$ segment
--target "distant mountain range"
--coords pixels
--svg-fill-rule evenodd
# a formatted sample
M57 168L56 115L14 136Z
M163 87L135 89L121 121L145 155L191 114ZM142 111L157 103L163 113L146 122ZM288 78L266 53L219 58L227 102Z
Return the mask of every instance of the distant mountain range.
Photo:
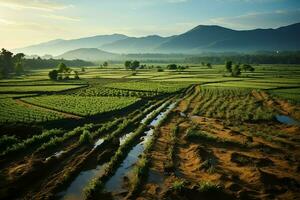
M128 38L127 36L120 34L114 34L112 35L101 35L76 39L66 40L60 39L54 40L47 42L22 48L13 50L15 52L22 52L29 55L34 54L40 55L41 56L45 54L58 55L66 52L67 51L73 50L81 48L97 48L105 44L110 43Z
M23 52L26 54L35 54L42 55L46 54L61 55L56 57L68 59L77 58L91 60L102 60L102 58L107 58L112 59L118 56L118 54L139 53L172 53L195 54L203 52L242 52L265 51L287 51L300 50L300 42L299 38L300 32L300 23L296 23L291 25L274 29L265 29L245 30L239 31L226 28L219 26L212 26L200 25L182 34L169 37L162 37L157 35L153 35L144 37L129 37L125 35L118 34L108 35L102 35L91 37L69 40L55 40L14 50L14 52Z
M96 48L79 48L81 49L77 49L69 51L68 51L60 55L55 57L55 58L60 59L73 60L78 59L90 61L106 60L117 59L121 56L120 55L104 51L101 50Z

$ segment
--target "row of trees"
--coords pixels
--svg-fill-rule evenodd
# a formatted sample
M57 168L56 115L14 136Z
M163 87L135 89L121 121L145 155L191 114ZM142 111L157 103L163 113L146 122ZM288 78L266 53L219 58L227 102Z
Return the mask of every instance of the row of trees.
M6 78L10 75L9 74L13 73L16 75L20 75L24 72L23 65L23 60L25 55L22 53L15 54L15 55L11 52L5 49L2 49L0 52L0 78Z
M91 62L89 62L81 60L75 60L53 59L43 59L39 57L35 58L26 58L24 54L22 53L13 54L13 53L5 49L1 49L0 54L0 79L3 78L9 78L10 76L17 75L21 75L25 73L25 70L34 69L48 68L59 65L60 63L64 63L67 65L76 67L79 66L90 66L95 65ZM108 65L107 61L102 65Z
M140 62L136 60L134 61L125 61L125 64L124 62L125 69L132 69L130 70L134 71L138 68L140 67Z
M270 53L265 53L263 52L255 54L250 54L228 55L223 55L201 56L197 56L187 57L184 59L186 63L205 63L218 64L222 64L229 60L230 60L236 63L240 63L259 64L300 64L300 51L296 52L284 52L276 53L278 52Z
M135 70L139 68L141 69L145 69L147 66L145 65L141 65L139 61L135 60L136 61L125 61L124 65L125 67L125 69L129 70L129 69L133 71L137 71ZM174 64L168 64L166 68L170 70L175 70L182 71L188 68L188 66L182 66ZM163 71L163 69L159 66L157 66L157 68L159 71ZM153 64L152 66L148 66L148 67L149 69L154 68Z
M171 70L175 70L182 71L188 68L188 66L182 66L174 64L169 64L168 66L167 64L167 69Z
M252 65L246 64L241 65L240 63L236 64L234 64L234 66L232 61L228 61L225 63L226 71L228 72L232 75L230 76L236 77L241 75L241 71L243 70L245 72L250 71L248 72L253 72L255 71L254 67L250 66Z
M57 67L58 68L57 70L55 69L49 72L48 75L51 80L56 80L54 81L61 80L67 80L71 79L71 76L73 76L72 80L73 79L77 80L81 78L79 78L79 73L77 71L73 70L65 65L64 63L60 63Z

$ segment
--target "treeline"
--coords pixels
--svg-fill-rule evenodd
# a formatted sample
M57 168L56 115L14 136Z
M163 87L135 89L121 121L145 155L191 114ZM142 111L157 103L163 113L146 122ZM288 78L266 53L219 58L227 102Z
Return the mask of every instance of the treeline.
M21 75L23 72L23 64L24 56L26 56L22 53L19 53L14 55L12 52L8 51L5 49L1 49L0 54L0 78L5 78L9 76L9 74L13 73L17 75Z
M283 53L265 54L241 55L211 56L199 56L189 57L185 58L185 62L190 63L197 63L208 62L214 64L222 64L229 60L238 63L260 64L300 64L300 52L290 52L288 53Z
M61 63L63 63L68 66L78 67L81 66L91 66L95 65L94 63L86 61L80 60L73 60L55 59L45 59L37 58L34 58L30 59L24 59L24 68L27 69L35 69L48 68L52 68L60 64Z
M58 65L63 62L64 63L69 66L75 66L73 67L82 66L89 66L94 65L94 63L81 60L74 60L52 59L42 59L38 57L39 58L29 58L31 59L26 58L24 54L22 53L13 54L13 53L5 49L1 49L0 54L0 79L3 78L8 78L12 76L18 76L24 74L25 71L31 69L52 68Z

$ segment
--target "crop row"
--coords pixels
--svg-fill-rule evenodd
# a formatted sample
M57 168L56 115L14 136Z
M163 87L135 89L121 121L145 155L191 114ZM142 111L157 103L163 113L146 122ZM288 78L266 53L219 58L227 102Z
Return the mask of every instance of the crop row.
M189 86L190 85L185 83L167 82L163 82L145 81L133 81L129 82L122 82L112 83L105 86L105 87L121 89L133 90L140 91L149 91L161 93L171 93L179 91Z
M273 109L268 107L264 106L262 102L256 100L254 96L251 94L251 90L241 89L235 89L213 88L208 88L202 87L200 93L200 99L192 113L202 116L217 118L228 120L232 122L257 121L264 120L272 120L275 113Z
M83 96L112 96L131 97L151 97L156 96L162 93L157 92L147 91L135 91L123 89L110 88L106 88L98 85L87 88L81 89L74 93L74 95Z
M135 141L142 135L147 128L147 124L149 124L166 106L170 104L170 100L169 102L164 104L160 107L148 117L147 118L145 122L140 125L132 135L128 138L126 140L118 149L108 164L104 175L96 179L95 179L86 187L85 192L87 199L93 198L97 196L102 188L105 181L107 181L112 174L114 173L117 168L119 164L125 157L130 148L134 145Z
M45 110L34 107L30 107L30 108L23 105L17 104L13 99L9 98L5 99L0 99L0 110L1 108L0 117L0 122L38 122L54 120L61 119L63 118L63 116L57 113L45 111Z
M55 92L70 89L79 88L77 87L82 87L82 85L50 85L48 86L1 86L0 88L0 92L3 93L13 92L17 92L21 93L22 92L26 93L31 92L31 93L36 92Z
M80 96L62 95L51 95L47 96L43 96L24 98L25 101L36 105L56 110L74 114L82 116L89 116L93 115L107 112L112 111L116 111L126 107L138 101L140 99L132 97L84 97Z

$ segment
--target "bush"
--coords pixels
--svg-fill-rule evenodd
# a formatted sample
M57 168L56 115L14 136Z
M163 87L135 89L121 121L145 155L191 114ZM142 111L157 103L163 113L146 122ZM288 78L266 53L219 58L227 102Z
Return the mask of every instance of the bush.
M88 130L84 130L82 134L80 135L79 142L81 144L92 144L92 138L90 132Z
M200 182L199 187L199 191L202 192L216 192L222 190L222 187L218 185L207 181L202 181L204 182Z
M17 143L19 141L15 136L11 136L3 135L0 139L0 151L4 151L5 150L10 146Z
M181 191L184 187L185 186L185 182L182 180L177 180L179 181L175 181L172 186L172 189L177 191Z

